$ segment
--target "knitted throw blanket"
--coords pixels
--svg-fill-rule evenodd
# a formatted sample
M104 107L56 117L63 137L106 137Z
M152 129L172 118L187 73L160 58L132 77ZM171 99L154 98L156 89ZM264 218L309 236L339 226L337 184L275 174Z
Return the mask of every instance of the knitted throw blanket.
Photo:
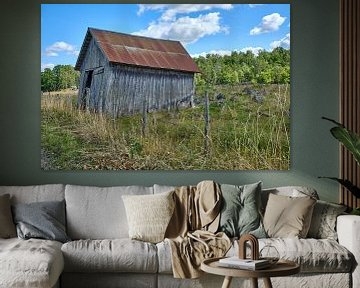
M174 195L175 199L175 208L173 216L168 226L165 236L170 245L172 253L172 264L173 274L175 278L196 278L201 276L202 272L200 269L201 262L205 259L224 256L231 246L231 242L224 232L220 232L216 233L219 224L221 205L221 191L219 185L212 181L202 181L196 186L184 186L176 188Z

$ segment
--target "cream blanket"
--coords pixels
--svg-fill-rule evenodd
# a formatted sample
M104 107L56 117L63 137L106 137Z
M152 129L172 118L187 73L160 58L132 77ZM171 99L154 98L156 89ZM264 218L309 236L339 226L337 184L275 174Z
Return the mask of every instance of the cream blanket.
M175 193L175 211L166 231L165 236L170 245L172 253L172 262L173 274L175 278L198 278L202 273L200 266L202 261L209 258L224 256L231 246L231 242L224 232L220 232L216 233L219 223L221 204L221 191L219 185L212 181L202 181L196 187L186 186L176 188Z

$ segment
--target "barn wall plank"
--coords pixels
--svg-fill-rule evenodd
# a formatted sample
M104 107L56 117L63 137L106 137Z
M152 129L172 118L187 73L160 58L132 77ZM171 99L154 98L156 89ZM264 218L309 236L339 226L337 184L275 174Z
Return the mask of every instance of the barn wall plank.
M108 82L106 104L106 111L115 117L137 113L142 111L145 102L147 106L146 111L169 110L174 109L179 106L190 106L192 102L194 90L193 88L194 84L193 74L176 71L153 69L136 67L121 65L108 65L111 69L107 70L111 75L107 75L102 78Z

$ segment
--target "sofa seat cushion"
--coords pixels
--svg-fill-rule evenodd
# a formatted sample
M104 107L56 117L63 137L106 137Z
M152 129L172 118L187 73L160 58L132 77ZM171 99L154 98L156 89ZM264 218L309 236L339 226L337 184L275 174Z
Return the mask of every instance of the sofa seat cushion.
M293 238L268 238L266 239L259 239L259 247L260 251L266 245L275 247L278 252L281 259L285 259L293 261L300 265L302 273L307 273L350 272L354 264L354 259L352 254L343 246L342 246L336 241L328 239L315 239L309 238L305 239ZM229 256L237 255L238 247L236 242L228 253ZM268 255L272 257L276 255Z
M63 253L65 262L65 272L121 272L144 273L156 273L158 267L156 246L153 244L124 238L122 239L86 240L80 240L68 242L63 245L61 249Z
M300 264L302 273L325 273L332 272L336 273L345 272L345 273L350 272L354 264L353 255L344 247L334 240L326 239L313 239L283 238L269 238L265 239L259 239L259 248L260 250L266 245L274 246L280 254L280 258L290 260ZM159 264L159 273L166 274L172 273L171 258L171 249L166 240L157 244ZM236 240L227 254L227 256L233 256L238 255L238 243Z
M54 286L63 270L64 262L61 250L61 243L54 241L35 239L24 240L16 238L9 239L0 239L0 287L25 287L29 288L33 287L42 288L42 287L46 288Z

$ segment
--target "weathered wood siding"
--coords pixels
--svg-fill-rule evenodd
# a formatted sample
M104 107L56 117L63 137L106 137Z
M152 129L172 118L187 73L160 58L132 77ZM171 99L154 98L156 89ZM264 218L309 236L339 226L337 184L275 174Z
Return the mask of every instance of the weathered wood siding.
M119 117L122 115L128 115L143 111L145 105L148 112L167 109L167 110L174 109L181 106L188 106L192 105L194 90L194 77L193 73L185 73L177 71L144 68L121 65L109 65L110 69L106 69L103 80L107 81L107 85L105 93L106 97L104 109L114 117Z
M86 109L94 110L98 112L103 112L102 109L104 101L103 96L103 92L105 88L106 84L103 79L105 70L108 62L106 58L98 46L95 40L92 38L90 42L83 62L80 71L81 71L80 80L78 101L78 105L81 105L83 100L86 104ZM92 77L91 88L87 91L85 91L85 87L87 79L88 72L92 70L93 72Z

